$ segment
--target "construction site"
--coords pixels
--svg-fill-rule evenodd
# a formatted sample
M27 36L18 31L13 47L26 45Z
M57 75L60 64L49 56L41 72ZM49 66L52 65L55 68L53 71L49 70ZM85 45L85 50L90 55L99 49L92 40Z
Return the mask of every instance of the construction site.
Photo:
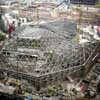
M0 0L0 100L100 100L100 0Z

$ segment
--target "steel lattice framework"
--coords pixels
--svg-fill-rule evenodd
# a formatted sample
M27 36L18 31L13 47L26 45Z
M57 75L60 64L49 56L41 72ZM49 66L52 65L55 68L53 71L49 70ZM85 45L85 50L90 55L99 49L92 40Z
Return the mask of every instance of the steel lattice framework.
M81 70L84 66L84 65L89 58L90 56L97 47L97 43L89 43L82 45L78 44L75 40L76 25L74 22L64 21L55 21L57 22L52 22L47 24L34 26L23 26L17 29L16 30L13 34L12 32L12 38L8 40L5 41L5 44L0 53L0 67L1 71L5 71L10 76L17 77L15 78L22 79L20 78L26 79L30 82L37 87L39 86L43 86L43 84L44 82L48 84L52 82L57 80L61 80L65 78L68 74Z

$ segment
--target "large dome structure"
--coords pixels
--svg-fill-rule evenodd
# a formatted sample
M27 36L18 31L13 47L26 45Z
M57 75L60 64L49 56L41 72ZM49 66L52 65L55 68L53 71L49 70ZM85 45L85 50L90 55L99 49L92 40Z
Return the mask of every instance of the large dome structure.
M40 86L38 84L38 83L35 84L34 81L37 82L40 84L43 82L48 82L52 80L60 80L64 78L70 73L76 72L84 68L84 65L89 58L90 56L88 55L92 54L93 48L95 51L97 43L89 43L81 45L76 41L75 42L76 30L76 26L75 22L71 22L66 20L59 20L57 21L48 23L48 24L39 25L31 26L23 26L15 30L16 31L12 33L11 38L11 39L5 41L5 43L0 54L0 66L2 70L7 72L10 76L13 76L19 78L23 78L29 80L30 80L36 85Z

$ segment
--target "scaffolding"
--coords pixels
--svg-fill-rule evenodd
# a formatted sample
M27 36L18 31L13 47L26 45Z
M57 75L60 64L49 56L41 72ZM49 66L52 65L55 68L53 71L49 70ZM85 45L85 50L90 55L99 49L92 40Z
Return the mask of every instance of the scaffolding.
M75 34L76 28L76 24L73 22L72 22L65 20L53 22L43 25L29 26L23 26L17 29L16 30L16 31L12 33L12 38L8 40L5 40L5 43L1 51L0 52L0 71L2 72L6 72L8 76L13 77L19 79L23 79L27 80L38 89L45 86L51 84L51 83L56 81L59 80L59 81L65 79L69 74L83 70L85 67L86 62L88 61L90 57L95 51L96 50L99 43L97 42L92 43L80 44L76 41L73 38L77 35ZM90 59L90 63L92 60L93 59ZM95 56L95 55L92 57L92 58Z

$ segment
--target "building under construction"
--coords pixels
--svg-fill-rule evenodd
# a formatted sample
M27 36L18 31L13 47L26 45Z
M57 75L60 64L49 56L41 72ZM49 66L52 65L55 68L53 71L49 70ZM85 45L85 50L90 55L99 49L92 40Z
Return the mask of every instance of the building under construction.
M89 5L89 8L83 11L81 7L81 3L76 9L77 4L72 4L70 0L70 6L68 1L65 0L59 4L56 4L55 8L54 7L49 11L54 11L56 8L58 12L56 13L58 17L54 18L53 16L48 17L46 16L40 17L43 10L40 4L36 3L36 7L41 7L36 11L38 11L36 15L33 19L31 23L27 23L23 24L23 23L15 27L13 31L7 32L7 36L4 41L1 41L0 47L0 85L1 87L0 92L4 92L11 95L11 94L19 96L19 95L23 98L29 100L99 100L100 98L100 71L99 67L100 65L100 41L99 43L100 37L99 21L100 15L96 13L99 12L99 8L96 7L95 10L90 12L90 9L94 9L93 6L96 2L90 3L93 5ZM61 10L63 3L68 7L67 11L71 13L69 14L67 13L61 16L58 15L61 14L60 8ZM0 18L6 18L7 22L4 20L6 22L5 26L11 29L11 20L9 23L10 18L4 16ZM17 14L15 17L17 22L21 16ZM10 86L13 88L8 91L3 90ZM34 6L28 6L27 11L34 8ZM73 10L77 14L75 18L73 18ZM88 12L91 14L96 14L92 16L88 16ZM34 99L27 99L31 95ZM93 20L96 15L97 20L95 21ZM26 6L21 5L26 9ZM17 6L19 11L20 7ZM34 22L36 19L37 23ZM40 8L42 9L40 13ZM8 21L8 26L6 25ZM26 92L28 94L26 97ZM66 18L66 14L68 14L67 16ZM1 27L1 31L3 31L2 29ZM17 3L18 5L18 0Z

